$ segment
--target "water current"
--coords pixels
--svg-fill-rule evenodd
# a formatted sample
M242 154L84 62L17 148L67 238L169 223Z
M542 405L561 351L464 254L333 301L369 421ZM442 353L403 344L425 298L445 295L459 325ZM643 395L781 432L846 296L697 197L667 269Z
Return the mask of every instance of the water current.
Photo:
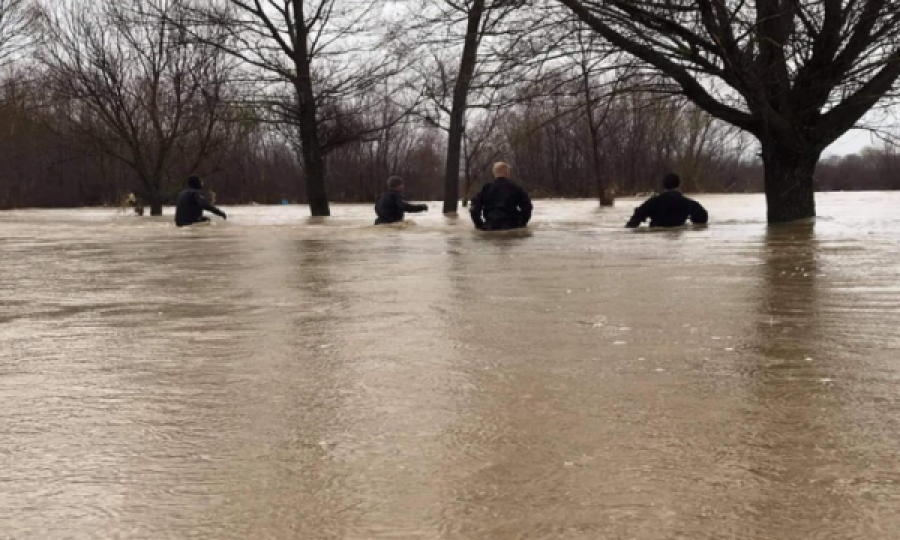
M599 209L593 201L537 201L534 222L528 233L492 235L475 232L467 218L450 219L433 210L405 228L371 227L372 206L336 205L331 219L310 219L304 206L228 207L229 221L177 230L170 218L136 218L109 209L8 211L0 219L0 538L411 539L900 539L900 193L819 194L816 223L766 227L764 201L759 195L699 196L711 214L711 226L656 232L621 228L637 201L623 198L613 209Z

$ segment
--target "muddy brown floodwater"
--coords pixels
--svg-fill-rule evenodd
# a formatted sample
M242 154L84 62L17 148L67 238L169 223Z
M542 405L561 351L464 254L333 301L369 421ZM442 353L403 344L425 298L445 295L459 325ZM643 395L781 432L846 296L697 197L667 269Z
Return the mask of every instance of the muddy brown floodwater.
M700 196L713 218L710 227L647 233L621 229L637 200L622 200L606 211L589 201L538 201L534 226L528 235L488 236L432 211L404 230L371 227L371 206L336 206L330 220L310 220L301 206L228 208L230 221L181 231L165 220L127 217L108 209L0 212L0 538L421 539L900 539L900 193L820 194L817 223L766 228L761 196Z

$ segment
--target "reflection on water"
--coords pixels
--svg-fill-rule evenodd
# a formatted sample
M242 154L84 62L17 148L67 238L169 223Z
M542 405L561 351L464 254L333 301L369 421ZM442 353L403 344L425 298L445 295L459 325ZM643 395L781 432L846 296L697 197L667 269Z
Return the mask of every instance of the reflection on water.
M761 196L700 196L714 219L710 228L627 231L621 228L637 200L598 211L594 202L538 202L534 226L525 234L481 234L463 218L448 219L432 211L405 228L373 227L370 206L337 206L336 218L309 220L296 206L228 208L230 221L196 229L177 229L166 219L134 219L103 210L0 212L0 394L6 406L0 416L0 451L7 459L0 475L0 538L643 538L896 538L900 492L900 419L895 382L900 378L900 276L898 194L822 194L818 222L766 228Z

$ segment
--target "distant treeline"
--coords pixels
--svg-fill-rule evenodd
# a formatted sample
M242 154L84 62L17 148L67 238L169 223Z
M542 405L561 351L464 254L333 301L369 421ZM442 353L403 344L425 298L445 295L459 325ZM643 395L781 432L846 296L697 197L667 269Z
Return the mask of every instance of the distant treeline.
M587 118L568 97L519 103L473 117L466 134L461 183L466 198L489 178L490 164L500 159L512 163L514 175L535 197L597 197L598 174L622 196L655 191L663 173L674 170L683 176L685 190L693 192L761 192L764 176L760 162L752 157L740 133L684 103L635 93L607 104L602 122L592 138ZM130 193L141 193L142 182L132 166L99 150L70 129L65 115L88 114L58 101L32 73L6 74L0 87L0 208L117 205ZM175 150L164 181L166 202L171 202L190 172L201 173L220 204L305 202L304 173L290 134L259 121L245 119L219 124L215 143L199 165L181 147ZM327 155L329 198L342 202L371 202L383 188L386 177L395 173L407 178L410 199L440 200L445 154L445 132L411 116L408 120L379 130L370 137L340 146ZM869 148L861 154L823 159L816 174L819 190L884 190L900 188L900 153ZM385 111L370 110L371 120L363 116L356 121L376 124ZM599 166L592 159L592 139L597 142Z

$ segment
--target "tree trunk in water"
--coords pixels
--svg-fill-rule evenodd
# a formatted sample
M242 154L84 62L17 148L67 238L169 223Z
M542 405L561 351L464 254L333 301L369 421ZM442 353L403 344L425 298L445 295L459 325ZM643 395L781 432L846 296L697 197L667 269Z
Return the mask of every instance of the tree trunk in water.
M599 188L602 189L601 194L599 200L600 206L609 207L614 206L615 200L615 195L613 189L607 189Z
M444 183L444 190L443 213L454 213L458 212L459 186L459 172L465 116L468 95L477 62L478 36L480 29L480 24L484 10L484 0L475 0L468 13L467 28L458 76L454 88L448 136L448 147Z
M318 144L318 136L308 145L306 141L302 140L304 169L306 176L306 192L312 216L330 216L330 209L325 180L325 161Z
M307 30L304 24L299 24L296 56L293 61L298 75L293 84L297 95L297 119L299 124L301 147L306 184L306 190L311 216L331 216L326 187L326 163L320 139L317 110L317 106L307 41ZM295 16L302 18L302 1L294 0Z
M822 151L811 145L786 144L776 140L762 142L765 177L765 189L767 205L767 219L769 223L782 223L815 217L814 173Z
M163 197L159 185L159 181L150 180L145 178L144 202L150 207L150 216L163 216Z
M593 151L593 163L594 169L593 173L598 193L599 204L602 206L613 206L615 199L613 190L609 187L602 169L602 159L597 148L596 136L592 136L594 146Z

